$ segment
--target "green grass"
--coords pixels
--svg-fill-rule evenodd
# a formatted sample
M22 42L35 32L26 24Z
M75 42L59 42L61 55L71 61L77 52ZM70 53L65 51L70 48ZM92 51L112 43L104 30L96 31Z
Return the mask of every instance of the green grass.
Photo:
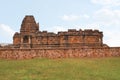
M91 58L73 59L40 59L40 58L28 60L4 60L0 59L0 80L120 80L120 57L116 58Z

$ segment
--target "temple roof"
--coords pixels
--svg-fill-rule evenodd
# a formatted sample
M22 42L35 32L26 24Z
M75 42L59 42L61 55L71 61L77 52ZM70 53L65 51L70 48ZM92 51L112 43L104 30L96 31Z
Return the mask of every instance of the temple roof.
M39 31L39 26L36 22L33 16L31 15L26 15L22 22L21 26L20 33L33 33Z

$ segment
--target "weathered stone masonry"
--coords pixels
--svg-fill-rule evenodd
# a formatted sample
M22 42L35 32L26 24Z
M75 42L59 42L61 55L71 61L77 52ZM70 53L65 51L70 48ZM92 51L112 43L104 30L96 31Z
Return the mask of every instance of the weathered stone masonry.
M0 45L0 58L9 59L28 59L37 57L52 58L73 58L90 57L107 57L116 56L120 56L120 47L110 47L105 44L103 44L103 33L97 30L80 30L71 29L67 30L69 31L59 32L56 34L52 32L43 31L39 31L39 24L37 23L36 22L33 16L25 16L25 17L22 22L20 30L20 33L18 32L15 33L13 37L13 45L5 46L7 47L1 47Z
M74 48L69 49L71 48L67 49L1 49L0 52L0 58L9 59L29 59L38 57L47 58L77 58L88 57L92 58L93 57L109 57L113 56L117 57L115 56L120 56L120 48L80 48L82 49Z

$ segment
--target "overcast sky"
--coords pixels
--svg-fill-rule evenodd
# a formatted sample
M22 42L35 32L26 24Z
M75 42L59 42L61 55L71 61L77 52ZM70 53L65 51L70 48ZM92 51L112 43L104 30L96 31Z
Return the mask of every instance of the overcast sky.
M69 29L78 29L76 30L83 29L97 29L101 31L103 31L104 37L103 36L104 40L102 41L110 46L120 46L120 0L0 0L0 43L12 43L14 33L19 31L21 24L22 21L26 14L27 15L34 15L36 22L39 22L41 31L46 30L49 32L65 31Z

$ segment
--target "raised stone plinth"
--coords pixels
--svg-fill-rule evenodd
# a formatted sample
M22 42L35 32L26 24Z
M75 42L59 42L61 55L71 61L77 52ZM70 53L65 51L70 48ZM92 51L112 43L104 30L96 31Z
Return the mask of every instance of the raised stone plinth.
M71 48L67 49L0 49L0 58L9 59L29 59L38 57L41 58L82 58L87 57L92 58L96 57L94 58L107 57L120 57L120 47L118 48L80 48L82 49L73 48L69 49Z

